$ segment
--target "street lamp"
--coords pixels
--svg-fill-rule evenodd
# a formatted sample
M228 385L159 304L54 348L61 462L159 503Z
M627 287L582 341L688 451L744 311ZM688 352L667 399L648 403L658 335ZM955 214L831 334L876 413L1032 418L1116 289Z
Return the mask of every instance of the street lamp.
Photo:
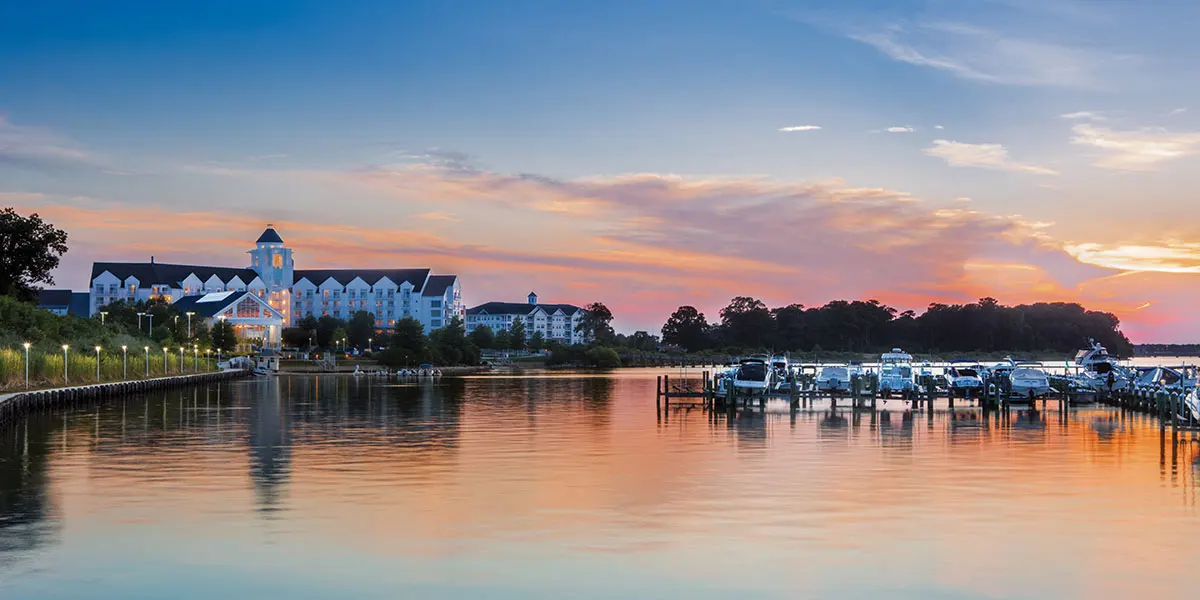
M95 346L96 358L96 375L97 383L101 382L101 359L100 355L101 349L100 345Z
M191 329L191 317L196 313L192 312L187 312L186 314L188 322L188 336L189 340L192 336Z
M146 315L147 314L143 312L139 312L137 313L138 319L138 328L140 333L141 327L141 325L142 317Z
M184 371L184 349L181 345L178 349L179 349L180 362L179 363L179 371L181 375Z
M145 358L144 362L145 372L145 377L148 378L149 376L149 355L148 357L149 347L144 345L144 353Z
M103 326L105 322L105 318L107 314L107 311L100 311L99 313L101 317L102 324Z
M122 344L123 358L123 379L128 379L127 362L127 346Z
M23 345L25 353L25 386L27 389L30 387L29 380L29 352L31 345L29 342L24 342Z
M372 346L373 338L369 338L368 341L368 345L367 349L369 350L373 350Z
M148 336L152 337L153 315L152 313L147 312L146 315L147 316L149 320L148 331Z
M68 383L68 371L67 367L68 361L68 355L69 345L63 344L62 348L64 355L64 385Z
M168 350L167 346L162 348L163 354L163 373L164 377L168 375L167 366L167 354Z
M211 349L206 349L206 370L212 371L211 359L210 352L211 354Z
M198 373L198 345L194 345L193 349L194 355L194 371Z

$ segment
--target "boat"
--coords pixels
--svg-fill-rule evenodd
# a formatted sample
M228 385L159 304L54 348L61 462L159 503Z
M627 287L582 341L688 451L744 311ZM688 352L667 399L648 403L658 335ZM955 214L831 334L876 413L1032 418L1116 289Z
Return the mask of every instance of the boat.
M790 391L794 380L791 370L788 357L784 355L776 355L771 357L770 361L771 373L771 389L778 391Z
M965 359L959 359L950 361L950 365L946 370L945 377L947 386L952 397L960 396L965 398L981 396L984 389L982 374L983 368L977 362Z
M1075 387L1099 393L1123 390L1131 384L1132 378L1125 368L1118 363L1117 359L1109 354L1104 346L1090 339L1088 348L1081 349L1075 355L1072 366L1077 369L1078 373L1070 378Z
M822 367L814 382L819 391L833 392L837 391L846 392L850 391L851 368L847 366L837 365L830 365Z
M912 356L898 348L894 348L890 351L881 355L880 365L879 386L880 394L885 398L892 394L898 394L905 397L911 395L915 388L913 377Z
M1033 399L1043 397L1051 392L1049 377L1040 363L1032 362L1021 362L1015 364L1008 376L1010 384L1010 396Z
M757 392L766 393L770 387L771 373L767 360L762 358L747 358L741 360L732 377L732 382L735 390L743 390L749 392Z
M1157 366L1139 369L1139 373L1134 380L1134 385L1160 387L1170 391L1183 391L1197 387L1197 381L1191 372L1192 377L1188 377L1187 368L1182 371L1173 368Z
M1189 394L1185 397L1184 404L1190 414L1192 419L1195 420L1200 421L1200 388L1193 388Z

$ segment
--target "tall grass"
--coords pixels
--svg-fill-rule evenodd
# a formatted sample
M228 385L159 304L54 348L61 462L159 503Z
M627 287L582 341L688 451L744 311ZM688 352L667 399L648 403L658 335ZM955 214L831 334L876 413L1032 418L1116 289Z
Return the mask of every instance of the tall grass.
M202 354L197 361L192 353L186 353L181 366L179 351L166 353L164 366L164 354L161 349L150 351L148 358L144 350L131 348L126 359L121 352L102 351L100 357L99 380L97 376L97 356L94 350L84 352L71 349L67 352L65 374L63 353L32 349L29 353L29 386L33 389L142 379L199 372L209 372L216 369L216 360L214 356L206 360ZM0 391L16 391L25 389L26 364L24 348L0 348Z

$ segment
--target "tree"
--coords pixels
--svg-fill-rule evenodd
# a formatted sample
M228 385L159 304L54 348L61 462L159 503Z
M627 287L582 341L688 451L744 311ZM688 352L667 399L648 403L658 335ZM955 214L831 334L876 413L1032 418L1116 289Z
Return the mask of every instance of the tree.
M512 322L508 331L508 345L511 350L523 350L526 346L526 329L523 320L515 318Z
M666 323L662 328L663 343L680 346L690 353L710 347L711 341L709 327L705 315L692 306L680 306L668 319Z
M439 329L434 331L430 336L431 345L442 362L448 364L464 364L471 365L478 364L479 358L478 348L467 338L463 321L460 317L455 316Z
M211 334L213 348L220 352L226 353L234 351L237 345L237 336L231 323L224 319L218 319L214 323L211 329Z
M55 284L51 273L59 264L61 256L67 252L67 233L43 221L36 212L26 218L17 214L13 208L0 209L0 295L12 296L25 300L35 299L38 284Z
M544 334L540 331L535 331L529 338L528 344L529 350L538 351L542 350L545 344Z
M749 297L735 297L720 313L722 320L722 328L727 343L746 348L765 348L772 340L775 328L775 322L765 304L759 300Z
M347 333L348 343L353 346L365 348L368 344L370 339L375 337L375 319L371 312L364 311L359 311L355 313L346 327Z
M495 335L493 348L500 349L510 349L511 346L510 341L509 328L501 328Z
M475 346L480 349L490 349L495 347L495 337L491 327L484 325L480 325L475 328L469 336L470 339Z
M284 328L281 333L281 340L284 347L303 348L308 346L311 336L311 332L299 327L291 327L289 328Z
M344 349L348 348L348 333L344 327L338 327L331 332L331 338L330 347L333 348Z
M343 327L346 323L340 319L327 315L323 315L317 320L316 333L316 342L319 347L326 348L331 348L339 343L334 340L340 340L340 337L335 336L335 330Z
M584 312L576 329L586 340L593 341L602 345L612 344L615 338L615 333L611 325L613 314L602 302L593 302L584 308Z
M424 334L423 324L411 317L406 317L396 322L392 336L391 345L377 356L377 360L383 365L394 368L414 366L422 362L426 355L427 340Z

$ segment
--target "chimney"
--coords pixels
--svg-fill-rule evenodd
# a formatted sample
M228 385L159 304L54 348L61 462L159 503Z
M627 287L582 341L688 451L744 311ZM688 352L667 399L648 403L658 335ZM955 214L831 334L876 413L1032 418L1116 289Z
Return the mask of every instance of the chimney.
M538 297L535 292L530 292L528 296L528 304L533 305L537 305L538 301Z
M150 264L154 264L155 262L155 260L153 254L150 258Z

